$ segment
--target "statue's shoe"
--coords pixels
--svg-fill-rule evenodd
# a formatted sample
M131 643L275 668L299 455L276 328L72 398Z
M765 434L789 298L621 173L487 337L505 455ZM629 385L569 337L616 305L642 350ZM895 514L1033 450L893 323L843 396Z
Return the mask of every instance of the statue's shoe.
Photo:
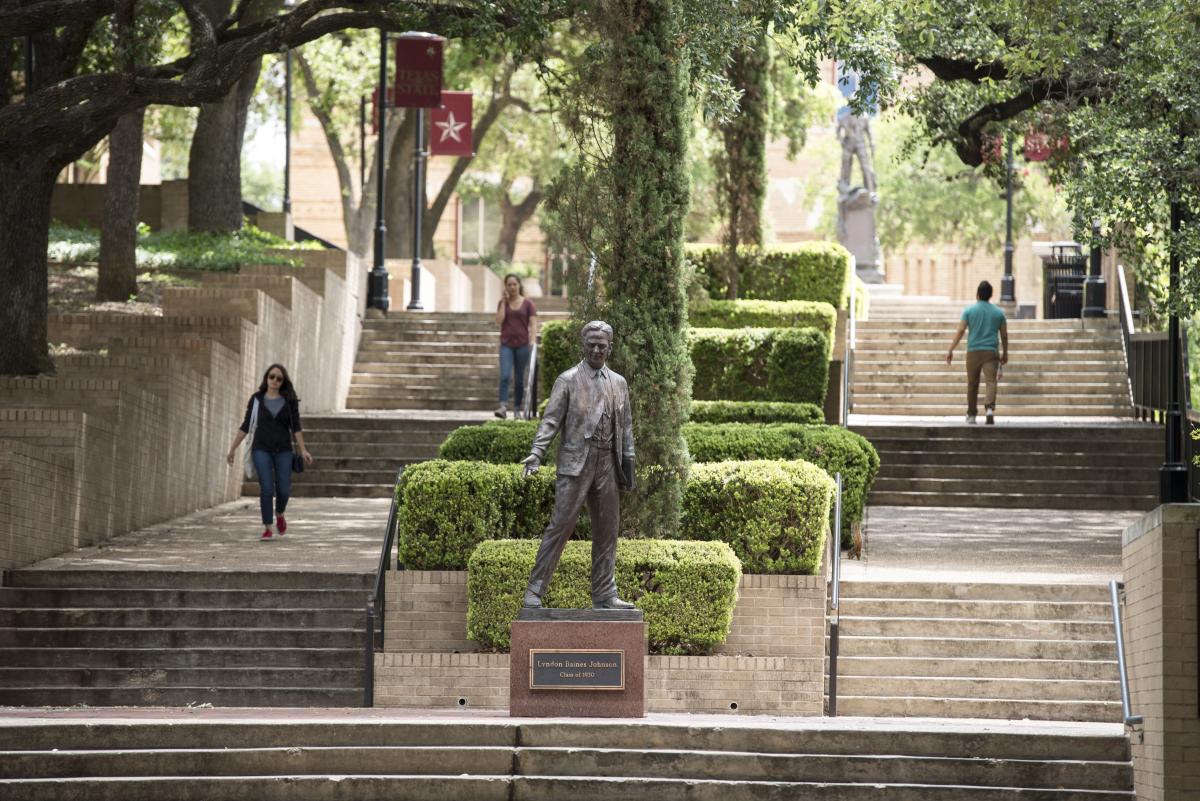
M605 600L594 604L594 609L603 609L630 610L635 608L634 604L623 600L616 596L613 596Z
M524 596L522 604L524 608L541 608L542 604L539 596L531 591L527 590Z

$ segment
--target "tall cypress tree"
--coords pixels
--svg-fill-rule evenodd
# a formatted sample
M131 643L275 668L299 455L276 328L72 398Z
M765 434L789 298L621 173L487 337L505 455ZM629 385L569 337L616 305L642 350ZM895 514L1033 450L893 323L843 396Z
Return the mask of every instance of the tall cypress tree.
M612 202L609 230L611 252L602 264L607 318L616 330L614 362L629 380L641 485L623 500L624 519L642 536L673 537L678 529L682 491L689 459L681 433L691 396L691 364L685 341L686 303L682 274L683 225L690 194L685 164L689 130L685 56L678 45L681 34L679 0L604 0L600 34L610 48L603 70L605 100L613 138L608 173Z

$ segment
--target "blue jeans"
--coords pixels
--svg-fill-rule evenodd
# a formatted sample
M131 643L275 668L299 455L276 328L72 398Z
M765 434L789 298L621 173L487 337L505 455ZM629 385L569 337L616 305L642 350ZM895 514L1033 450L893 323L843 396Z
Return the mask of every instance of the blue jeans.
M509 377L515 370L514 409L520 408L524 397L525 374L530 362L531 346L528 344L515 348L500 344L500 366L499 403L503 405L507 403L509 391Z
M264 526L273 524L272 503L275 499L275 514L282 515L286 508L290 495L293 451L289 450L277 453L273 453L255 448L251 453L260 486L260 496L261 512Z

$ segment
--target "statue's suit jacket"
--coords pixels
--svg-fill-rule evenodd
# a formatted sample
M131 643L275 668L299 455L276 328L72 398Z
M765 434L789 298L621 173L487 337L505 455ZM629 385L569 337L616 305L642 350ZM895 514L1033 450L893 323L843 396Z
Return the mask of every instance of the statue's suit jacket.
M608 391L614 420L613 453L618 475L624 483L623 472L620 468L624 461L634 458L632 422L627 383L625 379L605 366L607 380L597 381L593 369L584 361L563 372L556 380L532 446L532 453L541 460L556 434L562 432L556 461L558 476L572 477L581 475L590 446L587 439L599 423L604 407L600 389Z

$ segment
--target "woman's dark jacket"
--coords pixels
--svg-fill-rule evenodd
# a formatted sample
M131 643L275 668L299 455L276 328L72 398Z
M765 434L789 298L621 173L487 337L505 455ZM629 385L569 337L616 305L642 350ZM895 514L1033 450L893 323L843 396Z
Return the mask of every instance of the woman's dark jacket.
M273 453L292 450L292 433L302 431L297 399L287 399L277 416L272 415L264 403L265 392L256 392L249 400L240 430L249 433L251 416L255 400L259 400L259 409L257 425L251 447L255 450L262 450Z

